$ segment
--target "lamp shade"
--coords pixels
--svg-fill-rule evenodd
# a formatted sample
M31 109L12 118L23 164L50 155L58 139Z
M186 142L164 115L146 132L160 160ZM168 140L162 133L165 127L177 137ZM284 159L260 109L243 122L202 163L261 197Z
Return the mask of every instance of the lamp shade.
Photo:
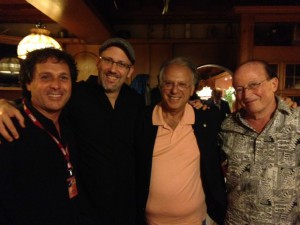
M20 66L20 60L18 58L6 57L7 58L2 58L0 61L0 73L7 74L19 74Z
M30 30L31 34L23 38L19 43L17 49L17 53L19 58L24 59L26 58L27 53L37 49L39 49L51 47L62 50L61 46L60 45L56 40L49 36L50 32L50 31L44 28L34 28Z

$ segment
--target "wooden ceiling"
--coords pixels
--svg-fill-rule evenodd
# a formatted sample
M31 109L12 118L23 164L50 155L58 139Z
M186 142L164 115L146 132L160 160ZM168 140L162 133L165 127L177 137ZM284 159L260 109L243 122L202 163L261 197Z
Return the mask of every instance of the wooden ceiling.
M7 28L0 26L0 34L5 35L5 34L14 35L6 31L10 29L9 24L16 24L20 25L27 24L35 24L38 22L45 24L57 24L87 43L93 44L97 44L114 34L113 27L116 24L139 24L170 23L202 23L224 21L232 21L237 18L232 12L233 7L239 5L300 5L300 0L0 0L0 25L5 24ZM163 15L164 3L169 1L168 10Z

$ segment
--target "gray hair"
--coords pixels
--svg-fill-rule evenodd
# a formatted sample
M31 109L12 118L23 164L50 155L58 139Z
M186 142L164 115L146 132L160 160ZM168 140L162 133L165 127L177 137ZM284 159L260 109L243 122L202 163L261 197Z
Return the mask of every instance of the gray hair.
M197 68L188 58L182 57L178 57L167 61L160 67L159 76L159 83L161 86L163 79L164 73L166 68L171 65L178 65L186 67L190 69L192 77L193 83L193 85L195 85L197 81L196 78L196 73L197 75L196 68Z

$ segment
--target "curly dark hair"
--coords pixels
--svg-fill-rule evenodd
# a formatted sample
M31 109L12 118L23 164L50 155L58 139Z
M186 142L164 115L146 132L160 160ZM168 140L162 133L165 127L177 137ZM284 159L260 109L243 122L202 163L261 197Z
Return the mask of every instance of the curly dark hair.
M71 76L72 85L76 82L78 74L76 63L74 59L71 55L64 51L53 48L46 48L42 49L38 49L28 53L26 59L22 60L21 59L20 66L21 64L19 78L20 82L23 92L23 97L25 97L29 99L31 97L31 93L27 89L26 84L30 84L33 79L33 77L35 70L36 64L40 63L45 62L50 58L54 58L59 62L65 62L69 67L70 72Z

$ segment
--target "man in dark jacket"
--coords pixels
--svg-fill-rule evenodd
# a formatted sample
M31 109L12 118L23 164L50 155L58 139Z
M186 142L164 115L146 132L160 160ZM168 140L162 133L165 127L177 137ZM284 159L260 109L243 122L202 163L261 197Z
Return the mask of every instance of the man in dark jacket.
M228 102L227 101L222 99L223 91L220 89L216 88L212 90L212 97L204 103L210 107L214 107L218 109L221 113L222 116L221 121L222 122L225 118L231 114L231 110Z
M188 103L189 98L194 92L195 68L186 58L175 58L164 65L160 72L160 80L162 101L152 108L147 108L140 118L136 133L137 195L138 217L138 224L200 224L206 219L206 213L219 224L223 224L226 208L226 199L224 179L222 173L216 138L220 126L215 121L221 116L217 109L212 109L208 111L194 110Z
M51 48L47 48L30 52L25 60L21 61L20 80L24 97L22 103L18 106L25 119L26 128L22 129L16 120L13 121L21 136L16 142L9 142L0 137L1 144L0 171L0 224L27 225L73 225L78 224L76 207L80 196L77 186L78 177L75 170L76 166L76 158L75 141L69 126L62 112L71 95L72 88L77 78L77 70L75 62L71 55L59 50Z

